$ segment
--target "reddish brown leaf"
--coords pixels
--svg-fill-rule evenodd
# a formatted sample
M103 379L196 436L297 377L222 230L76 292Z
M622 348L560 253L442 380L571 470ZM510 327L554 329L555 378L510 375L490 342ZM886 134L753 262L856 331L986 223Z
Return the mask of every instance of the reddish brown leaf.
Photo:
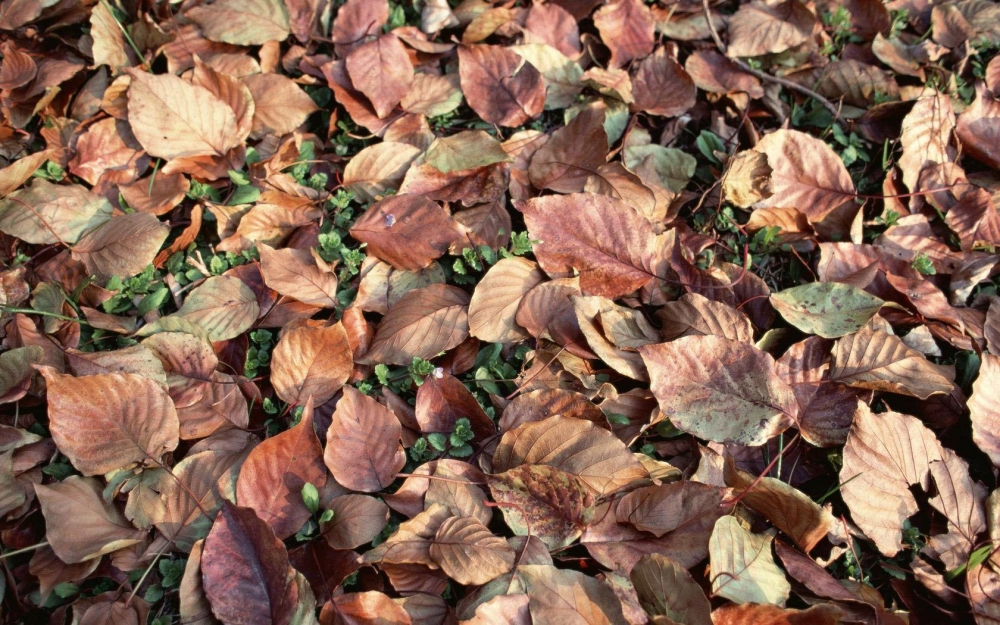
M251 509L238 507L227 501L223 505L204 544L202 556L202 581L205 595L215 616L224 622L255 622L263 618L275 623L289 624L299 597L299 589L284 546L267 525Z
M324 461L338 483L353 490L364 492L377 492L393 482L396 474L404 465L406 458L399 441L401 430L399 422L393 414L374 400L349 386L344 388L344 394L337 406L328 432Z
M423 268L444 254L461 233L457 225L444 209L437 204L420 196L404 194L390 197L374 204L355 223L350 231L352 237L367 244L369 252L397 268L415 271Z
M390 114L409 90L413 82L413 69L405 49L397 37L390 33L354 47L346 59L346 69L354 87L368 98L379 118L384 118Z
M610 66L616 68L622 67L633 60L641 58L652 52L655 41L654 34L655 23L649 8L640 0L610 0L593 15L594 24L598 29L604 42L611 50Z
M323 451L313 426L312 405L307 403L300 422L294 427L266 440L255 448L246 459L241 470L236 492L237 500L242 506L250 508L269 525L279 539L284 539L296 533L312 514L303 501L302 488L308 482L318 489L322 489L326 482L327 474L323 459Z
M539 71L512 51L499 46L473 45L458 47L459 71L463 93L470 106L485 121L507 127L516 127L541 114L545 101L545 83Z
M465 292L453 286L437 284L414 290L406 294L391 308L380 324L366 357L374 361L400 365L410 365L414 356L427 359L458 345L468 337L468 320L467 309L469 298Z

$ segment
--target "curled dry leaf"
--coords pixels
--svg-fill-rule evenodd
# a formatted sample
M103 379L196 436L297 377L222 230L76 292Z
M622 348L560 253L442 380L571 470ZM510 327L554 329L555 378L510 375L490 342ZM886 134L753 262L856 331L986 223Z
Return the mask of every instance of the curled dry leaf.
M713 595L722 596L736 603L764 603L782 606L789 597L791 588L783 572L777 565L772 554L773 537L763 534L755 534L747 531L734 516L723 516L716 522L709 545Z
M77 377L60 374L49 367L38 367L46 381L50 429L57 446L83 475L97 475L131 467L158 465L163 454L176 448L178 442L179 422L173 402L162 386L147 378L133 374L111 374Z
M517 127L542 113L545 102L545 82L538 70L511 50L498 46L472 45L458 47L459 71L462 91L471 108L486 122L508 127Z
M364 492L378 492L393 482L396 474L405 464L405 454L400 443L401 427L399 422L390 411L352 387L344 387L344 394L337 406L328 432L324 461L338 483L353 490Z
M285 539L295 534L310 517L311 513L303 501L302 492L306 482L321 490L326 482L327 474L323 459L323 451L313 426L312 405L307 403L299 424L275 436L264 441L251 452L242 466L237 484L236 495L240 505L251 509L269 525L279 539Z
M792 389L779 377L772 357L752 345L715 336L687 336L668 343L644 346L639 349L650 375L651 388L663 411L677 427L700 437L720 442L736 442L747 445L760 445L788 427L798 415L798 407Z
M65 563L72 564L86 561L142 542L145 532L134 528L116 506L103 500L101 496L101 487L95 479L72 476L63 481L47 486L35 483L35 490L46 521L47 539L55 554Z
M836 527L837 521L828 510L823 508L799 490L776 478L764 477L759 480L753 475L737 468L731 456L725 456L724 477L727 486L731 487L741 497L740 501L766 517L807 553Z
M976 88L976 100L958 116L955 132L961 141L963 149L976 159L994 168L1000 167L1000 152L996 146L1000 133L1000 103L996 97L1000 92L1000 86L993 86L990 91L980 83ZM1000 75L1000 69L994 69L994 75ZM990 67L1000 67L992 61Z

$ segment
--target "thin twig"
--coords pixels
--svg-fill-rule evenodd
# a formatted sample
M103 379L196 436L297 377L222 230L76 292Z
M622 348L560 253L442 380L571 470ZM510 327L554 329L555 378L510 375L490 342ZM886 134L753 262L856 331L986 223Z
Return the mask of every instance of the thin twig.
M772 82L781 85L817 101L831 113L836 122L843 124L840 114L840 109L832 102L811 89L788 79L772 75L752 67L746 62L739 58L729 59L741 70L762 80ZM710 32L718 50L721 54L726 55L726 47L715 28L712 18L708 0L702 0L703 9Z

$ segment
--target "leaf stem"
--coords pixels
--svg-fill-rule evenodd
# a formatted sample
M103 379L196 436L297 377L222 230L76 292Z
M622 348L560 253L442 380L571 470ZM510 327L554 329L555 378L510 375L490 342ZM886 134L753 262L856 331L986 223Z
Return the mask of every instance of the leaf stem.
M20 549L6 553L0 554L0 561L3 561L10 557L30 552L35 550L49 545L49 541L42 541L42 542Z

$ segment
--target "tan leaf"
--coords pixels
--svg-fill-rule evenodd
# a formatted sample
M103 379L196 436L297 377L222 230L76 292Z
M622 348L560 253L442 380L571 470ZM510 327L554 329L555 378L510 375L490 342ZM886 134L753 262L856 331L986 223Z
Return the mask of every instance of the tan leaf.
M252 118L252 138L260 138L270 134L281 135L289 134L302 125L310 114L318 110L312 98L289 78L276 74L255 74L243 78L243 82L253 96L254 106Z
M988 455L995 465L1000 466L1000 409L993 394L998 387L993 385L1000 384L1000 356L992 354L983 354L978 376L972 387L973 391L968 401L974 442L982 451Z
M105 198L92 193L80 185L55 185L43 179L35 179L28 188L13 192L0 201L0 231L32 244L75 243L83 234L109 220L113 210Z
M265 284L279 293L293 298L306 304L327 308L336 308L338 304L337 295L337 279L335 273L308 251L291 248L277 250L265 244L259 244L258 248L261 261L261 271Z
M241 334L252 326L259 314L259 307L254 293L240 279L229 276L215 276L209 278L190 292L175 315L199 326L205 330L213 342L229 339Z
M704 49L693 52L685 62L685 69L694 81L697 87L707 92L720 94L739 93L745 93L754 99L762 98L765 94L758 78L741 70L735 63L718 52L710 49ZM713 17L713 23L718 24L717 18Z
M355 222L350 231L352 237L368 245L368 252L398 268L415 271L425 267L445 253L449 247L461 234L457 224L441 206L421 196L404 194L391 196L374 204Z
M638 348L651 377L651 388L663 411L677 427L703 438L720 442L737 442L747 445L760 445L788 427L797 416L798 408L792 389L778 376L773 357L749 344L714 336L687 336L670 342Z
M155 75L132 69L130 86L128 90L128 118L136 138L150 155L170 159L204 156L222 156L231 149L241 144L236 117L233 109L206 89L169 74Z
M855 191L852 179L839 156L821 140L799 131L791 130L779 130L764 137L753 149L767 156L767 162L772 169L771 196L757 203L757 207L794 207L803 212L814 225L822 221L829 215L839 210L857 210L854 200ZM795 0L789 0L788 4L800 4ZM740 10L746 10L749 5Z
M910 486L919 486L926 492L929 486L929 463L941 459L940 447L932 432L914 417L892 412L876 414L859 404L843 453L843 465L841 471L841 495L851 511L853 519L885 556L892 557L902 549L902 523L918 511L918 504L910 490Z
M736 603L767 603L782 606L789 597L791 588L784 574L775 562L772 553L773 537L765 534L753 534L744 529L737 517L723 516L716 523L709 545L713 595L722 596Z
M468 321L467 308L470 298L465 292L453 286L436 284L408 292L393 306L381 321L366 357L372 361L405 366L411 364L414 357L427 359L458 345L468 337Z
M512 51L500 46L472 45L458 47L459 73L463 93L469 105L484 121L506 127L516 127L541 114L545 101L545 82L538 70Z
M334 414L328 433L324 461L338 483L353 490L364 492L375 492L381 490L393 482L396 474L405 464L406 458L400 442L401 428L400 423L390 411L352 387L347 386Z
M611 50L610 67L619 68L636 59L644 57L653 51L655 40L655 22L649 8L639 0L611 0L593 14L593 21L599 32L603 41Z
M413 83L413 67L403 45L396 36L390 33L356 46L346 57L346 69L354 87L368 98L379 118L387 117L407 93Z
M114 504L105 502L101 496L101 486L96 480L77 476L70 476L64 480L47 486L35 483L35 488L46 524L46 537L53 550L62 561L71 564L86 561L142 542L145 532L134 528Z
M949 97L945 95L936 93L917 100L913 107L903 120L900 139L903 149L899 162L904 184L912 191L919 191L917 183L924 168L932 165L954 161L956 151L950 145L952 131L955 127L955 117Z
M208 90L232 109L237 121L237 134L240 140L244 140L249 136L251 129L256 107L255 98L247 86L228 74L218 71L208 64L195 57L194 62L194 70L192 76L192 83Z
M609 494L646 477L646 471L630 452L626 446L611 433L588 421L560 416L554 416L542 421L526 423L505 433L493 457L493 470L501 473L525 464L540 464L547 465L576 476L596 493L602 495Z
M594 511L594 496L586 485L576 476L547 465L523 465L487 478L491 494L499 506L506 523L517 536L537 536L551 550L563 548L573 543L593 519Z
M284 41L290 32L288 12L284 2L280 0L217 0L209 5L197 6L188 10L185 15L198 24L206 38L213 41L246 46L264 44L270 41Z
M404 608L396 604L386 594L376 591L349 593L336 596L324 607L322 614L329 615L330 622L341 623L345 625L360 625L364 623L369 623L375 625L410 625L412 621Z
M603 195L587 194L573 194L562 196L547 196L516 204L523 214L532 239L542 241L533 248L539 263L550 276L567 276L579 271L580 287L584 293L614 299L637 290L658 276L661 251L657 249L657 239L649 222L624 202Z
M323 451L313 425L312 404L307 403L300 422L296 426L264 441L251 452L242 466L237 484L237 500L242 506L250 508L269 525L279 539L285 539L295 534L310 517L311 513L303 501L302 488L308 482L321 490L327 481L327 472L323 460Z
M727 164L728 170L722 182L723 191L727 199L738 206L746 208L771 196L771 180L772 170L765 155L755 150L747 150L736 154Z
M557 569L549 565L521 565L517 573L529 597L529 609L534 623L580 623L612 625L625 625L626 621L622 613L622 604L609 586L578 571Z
M152 182L151 190L149 178L143 178L131 184L119 186L119 190L130 207L138 211L151 213L158 216L165 214L171 210L181 202L190 188L190 183L184 175L165 175L160 172Z
M764 477L758 481L756 476L741 470L736 467L731 456L727 455L725 460L724 477L727 485L740 495L743 503L766 517L778 528L794 540L797 545L807 553L832 530L836 527L837 519L806 495L797 489L776 478Z
M755 2L744 5L729 19L729 43L727 55L731 57L752 57L772 53L779 53L806 42L811 35L816 21L815 15L803 4L797 0L788 0L772 6L763 2Z
M615 305L612 301L601 297L574 297L573 301L578 323L590 349L614 370L633 379L644 381L648 380L648 374L641 356L633 350L638 346L650 344L658 341L659 337L656 332L643 317L641 312Z
M411 163L420 154L421 150L408 144L384 141L363 149L351 158L344 170L342 186L354 191L360 197L367 201L375 201L379 196L383 196L389 188L398 189Z
M726 512L721 506L723 495L722 488L689 481L682 481L656 486L648 486L631 492L621 499L614 514L618 522L630 524L638 529L658 537L662 537L685 527L690 531L700 526L706 527Z
M331 36L338 56L343 57L367 37L379 34L389 18L389 6L387 0L348 0L336 13L333 23Z
M930 498L930 504L947 519L947 532L936 533L930 537L924 552L942 562L947 570L953 570L967 563L972 552L978 547L978 536L987 530L987 518L983 503L987 492L984 486L970 477L968 462L949 449L941 447L941 460L930 461L929 470L935 485L936 494Z
M829 376L830 380L856 387L899 393L925 399L931 395L951 393L953 374L927 360L921 353L905 345L899 338L868 326L857 332L837 340L833 350Z
M758 625L762 624L773 625L839 625L848 614L836 604L830 603L821 603L804 610L785 609L774 605L754 603L748 603L740 605L724 605L712 613L712 624L717 625Z
M388 519L389 509L382 501L365 495L347 494L334 499L325 507L333 512L333 519L321 526L322 536L333 549L353 549L369 542L377 536L385 526Z
M204 593L201 572L201 561L203 541L198 541L192 548L185 567L183 576L179 584L178 591L179 613L184 622L200 625L207 625L213 618L210 605Z
M753 341L753 327L749 319L740 311L724 303L710 300L696 293L686 293L674 302L668 302L656 312L661 324L660 333L663 339L670 341L684 336L699 335L715 335L725 338L749 343Z
M470 334L484 341L492 343L508 343L527 338L528 334L517 324L515 319L518 308L525 294L532 288L543 281L544 276L535 263L522 258L508 258L501 260L487 271L484 277L477 285L469 304L469 318Z
M271 381L278 396L287 403L301 405L311 396L317 405L325 403L347 382L353 367L353 359L348 337L341 322L333 325L319 328L304 326L286 330L273 351L271 365Z
M407 112L422 114L428 117L434 117L444 115L453 111L461 104L463 96L459 86L459 77L455 74L448 74L441 76L424 73L416 73L412 86L408 93L404 95L400 103L402 108Z
M686 570L677 563L660 554L654 554L642 558L631 571L630 578L635 588L639 603L648 614L665 616L679 623L690 625L712 625L711 606L702 589Z
M462 584L469 585L477 585L484 584L510 570L514 564L515 552L505 539L495 535L477 519L469 517L450 517L439 527L430 546L430 555L449 577Z
M113 218L95 230L85 235L71 251L73 258L84 263L88 272L103 282L114 276L125 279L136 275L152 262L169 233L169 228L150 213L133 213Z
M163 454L177 448L179 423L173 402L161 386L147 378L133 374L106 374L79 378L59 374L47 366L40 369L46 380L51 434L58 447L81 473L88 475L106 474L116 470L138 466L158 465Z

